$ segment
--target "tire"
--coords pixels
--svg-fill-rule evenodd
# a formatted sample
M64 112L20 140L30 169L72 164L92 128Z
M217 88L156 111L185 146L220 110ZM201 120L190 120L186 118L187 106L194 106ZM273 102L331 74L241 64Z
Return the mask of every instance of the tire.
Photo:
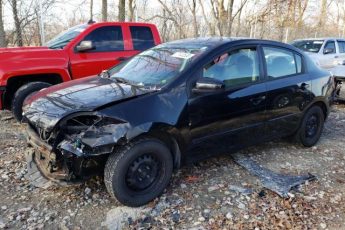
M121 203L128 206L137 207L146 204L155 198L161 195L169 183L173 170L173 161L171 153L165 144L156 139L150 138L142 138L121 147L117 151L110 155L106 163L104 173L104 180L107 190L110 194L110 195Z
M38 91L44 88L51 86L51 84L43 82L32 82L24 85L19 88L16 92L13 98L11 106L11 110L15 119L20 122L22 119L22 107L25 100L29 95Z
M318 106L313 106L306 112L301 123L300 127L295 136L296 140L306 147L310 147L316 144L318 141L321 135L323 129L324 121L324 114L322 109Z

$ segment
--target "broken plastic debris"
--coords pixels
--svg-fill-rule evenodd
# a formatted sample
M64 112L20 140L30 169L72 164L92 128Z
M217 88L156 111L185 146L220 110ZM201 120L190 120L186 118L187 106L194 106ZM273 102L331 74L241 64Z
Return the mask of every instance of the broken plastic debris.
M35 187L46 189L52 186L54 184L53 183L44 177L42 175L35 164L34 163L33 157L34 151L31 149L30 149L25 152L25 156L28 164L27 165L27 169L28 171L26 175L25 174L25 178L29 180L31 184Z
M246 169L252 174L258 177L264 187L271 190L276 193L282 197L287 198L289 197L289 191L293 188L306 182L307 181L311 181L317 178L311 174L298 176L282 174L274 172L268 169L263 167L249 157L248 155L244 154L237 153L230 156L235 160L234 161Z
M249 188L245 188L238 186L234 185L230 185L229 188L229 190L241 193L248 195L253 193L253 190Z

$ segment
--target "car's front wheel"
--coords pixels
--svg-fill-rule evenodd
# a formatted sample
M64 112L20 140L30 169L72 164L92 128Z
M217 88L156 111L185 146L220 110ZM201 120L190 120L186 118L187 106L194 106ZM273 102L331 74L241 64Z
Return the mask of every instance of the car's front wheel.
M173 167L173 161L171 153L165 144L159 140L151 138L143 138L130 143L122 147L117 151L109 156L105 166L104 179L106 187L111 196L123 204L128 206L137 207L145 204L162 194L169 182L172 175Z
M324 121L324 114L322 109L318 106L313 106L306 112L304 116L300 127L296 135L297 140L303 145L307 147L311 147L317 143L321 135L323 129Z

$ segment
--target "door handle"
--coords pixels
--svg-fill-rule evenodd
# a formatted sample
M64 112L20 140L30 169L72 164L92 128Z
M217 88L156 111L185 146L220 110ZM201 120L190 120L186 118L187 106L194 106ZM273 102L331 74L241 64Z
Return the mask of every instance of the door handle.
M260 103L266 99L266 96L264 95L262 96L260 96L255 98L251 98L250 101L254 106L255 104L255 106L260 104Z

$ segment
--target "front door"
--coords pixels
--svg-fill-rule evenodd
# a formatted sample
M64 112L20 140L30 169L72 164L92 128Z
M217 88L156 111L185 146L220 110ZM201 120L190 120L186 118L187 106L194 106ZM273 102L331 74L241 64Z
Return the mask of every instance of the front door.
M325 44L323 49L323 53L320 56L319 62L321 67L327 69L334 68L338 59L337 49L336 48L335 41L333 40L328 40ZM327 50L332 52L326 53L325 53L326 49Z
M268 120L267 124L267 128L270 132L271 137L280 137L292 134L298 129L302 116L302 112L311 100L312 95L311 91L311 80L308 75L304 73L303 62L302 56L291 50L279 47L263 46L263 52L266 65L267 91L267 116Z
M203 150L204 154L213 153L218 153L232 149L236 149L260 140L260 138L265 136L264 126L265 116L266 94L265 84L261 80L262 67L256 45L254 46L234 49L222 54L209 62L200 72L201 78L214 78L218 80L223 81L225 85L225 89L206 93L192 93L189 102L189 112L191 140L193 146ZM210 152L208 147L215 148Z
M125 46L123 33L121 25L117 26L104 26L96 28L87 35L85 37L81 42L76 45L77 46L83 41L93 41L94 49L88 51L82 52L78 52L75 48L70 51L70 70L72 74L73 79L75 79L98 74L102 71L108 69L113 66L118 64L126 58L130 57L139 52L138 51L130 50L127 51Z

